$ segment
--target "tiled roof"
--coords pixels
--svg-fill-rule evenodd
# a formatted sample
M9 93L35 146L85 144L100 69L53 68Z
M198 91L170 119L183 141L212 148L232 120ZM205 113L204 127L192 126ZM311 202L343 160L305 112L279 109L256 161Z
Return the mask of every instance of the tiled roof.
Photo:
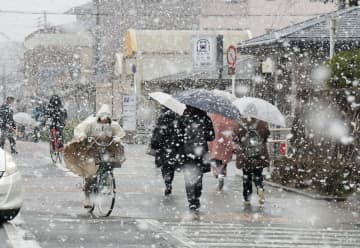
M273 31L267 34L250 39L238 44L239 48L251 47L259 45L269 44L284 40L317 41L321 41L328 40L330 32L329 27L330 19L334 17L338 19L337 25L336 36L336 41L345 40L360 40L360 7L354 7L332 12L307 20L281 29Z

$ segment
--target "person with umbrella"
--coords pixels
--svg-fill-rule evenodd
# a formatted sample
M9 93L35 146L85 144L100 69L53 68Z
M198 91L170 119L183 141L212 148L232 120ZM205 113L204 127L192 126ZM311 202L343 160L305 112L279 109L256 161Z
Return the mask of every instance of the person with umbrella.
M233 103L240 111L245 118L241 118L239 125L235 130L234 135L234 141L237 145L236 154L236 167L243 170L243 195L245 204L250 204L250 196L252 192L252 181L254 181L259 198L259 202L262 206L265 201L264 193L263 178L262 172L264 168L269 166L269 156L266 144L268 138L270 134L268 123L271 123L280 126L285 126L285 119L277 107L262 99L250 97L244 97L234 101Z
M14 97L10 96L9 95L6 99L6 103L1 106L0 109L0 125L1 133L0 142L0 146L3 150L5 143L7 137L10 143L11 153L15 154L19 153L16 150L15 145L16 147L16 142L14 137L16 133L16 126L15 122L13 118L13 113L12 104L14 103L15 99Z
M211 120L206 113L212 113L221 115L231 119L238 119L240 115L239 111L226 97L218 95L211 91L202 89L193 89L182 92L175 96L175 98L187 106L181 119L181 125L183 129L184 139L183 150L184 164L183 164L187 195L190 209L195 210L200 207L200 199L202 188L202 181L203 173L209 172L211 160L209 155L208 142L213 141L215 138L214 128Z
M252 181L255 184L259 198L259 202L262 206L265 202L263 179L263 174L262 176L263 169L269 166L269 155L267 149L266 143L270 133L267 122L248 117L243 119L235 130L234 135L234 142L238 144L236 151L236 167L243 170L243 195L245 204L250 204L250 197L252 193Z
M162 107L160 116L158 117L156 125L153 132L150 144L151 149L155 150L155 162L156 166L161 168L162 176L165 184L165 188L164 195L167 196L172 193L172 183L174 178L175 170L180 167L181 163L180 151L183 142L182 137L179 126L179 115L175 113L175 112L164 106Z
M189 106L187 106L181 119L181 123L183 130L183 140L182 153L183 161L182 168L184 175L187 198L189 203L189 209L193 211L197 210L200 206L200 198L202 191L202 183L203 173L206 173L210 171L210 158L208 152L208 147L207 143L215 139L214 131L211 120L207 115L205 111Z
M214 176L218 179L218 191L222 191L224 184L224 179L227 173L227 164L231 161L233 152L233 133L234 129L237 125L236 121L218 114L212 114L208 114L212 121L215 134L215 139L208 143L211 159L213 160L213 164L212 168Z

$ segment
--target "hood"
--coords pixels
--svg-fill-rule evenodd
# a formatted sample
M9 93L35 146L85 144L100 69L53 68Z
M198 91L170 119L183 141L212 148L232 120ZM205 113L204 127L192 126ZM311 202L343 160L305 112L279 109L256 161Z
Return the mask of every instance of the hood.
M5 162L6 164L5 160L6 162L5 157L6 155L4 150L0 148L0 171L5 171Z
M97 118L102 118L106 117L111 119L112 116L111 111L109 105L103 104L99 110L98 111L96 115Z

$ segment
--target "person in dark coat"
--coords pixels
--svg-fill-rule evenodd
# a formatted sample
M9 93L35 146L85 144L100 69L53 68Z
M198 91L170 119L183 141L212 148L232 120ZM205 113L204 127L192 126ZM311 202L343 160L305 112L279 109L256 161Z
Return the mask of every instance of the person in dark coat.
M266 122L248 117L250 118L244 118L235 129L234 134L234 141L237 145L236 150L236 167L243 170L243 195L245 204L250 204L250 196L252 193L252 184L253 180L257 189L257 193L259 197L259 202L262 206L265 201L264 192L263 177L262 173L264 168L269 166L269 156L266 144L270 133L268 125ZM248 153L246 151L247 147L246 141L248 138L250 130L255 130L258 135L260 139L260 148L257 156L253 157L249 157Z
M183 145L182 152L183 162L182 169L184 174L186 190L190 210L197 210L200 206L200 198L202 190L202 183L203 173L210 172L210 157L207 142L214 140L215 136L211 119L207 115L204 111L188 106L187 106L181 119L181 123L183 130Z
M45 121L49 121L50 133L54 127L56 129L57 137L59 140L59 148L63 148L63 142L64 144L63 135L63 130L65 126L67 117L67 113L66 109L62 105L60 97L57 95L52 95L50 99L49 103L46 110L45 117Z
M164 193L166 197L172 193L172 183L174 178L175 170L180 167L181 162L180 153L180 149L182 145L182 136L180 132L179 123L178 119L179 117L176 113L167 108L163 107L160 115L158 118L157 123L153 131L153 132L150 144L151 149L155 150L155 162L156 166L161 168L162 176L164 180L165 186L165 191Z
M12 104L14 103L15 99L16 98L10 96L6 98L6 103L1 106L0 109L0 125L1 133L0 142L0 146L3 150L5 143L7 137L9 141L11 149L11 153L15 154L17 153L16 148L16 144L14 136L16 135L16 126L15 122L13 118L13 113Z

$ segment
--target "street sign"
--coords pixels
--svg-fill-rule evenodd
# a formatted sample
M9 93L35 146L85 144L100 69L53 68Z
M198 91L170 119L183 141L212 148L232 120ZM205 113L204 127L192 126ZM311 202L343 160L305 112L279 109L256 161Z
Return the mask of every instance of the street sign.
M235 68L236 68L237 52L236 47L234 45L230 45L227 50L226 55L227 62L228 66L228 74L230 75L234 75L236 71Z
M136 112L137 114L136 107L136 99L135 95L125 95L127 96L123 96L123 127L125 130L132 131L136 130Z
M235 67L237 56L237 51L235 46L234 45L230 45L227 50L226 55L227 62L230 67Z
M192 51L193 71L212 71L216 70L217 67L216 62L217 57L216 50L217 41L216 40L216 36L193 36L192 39Z

